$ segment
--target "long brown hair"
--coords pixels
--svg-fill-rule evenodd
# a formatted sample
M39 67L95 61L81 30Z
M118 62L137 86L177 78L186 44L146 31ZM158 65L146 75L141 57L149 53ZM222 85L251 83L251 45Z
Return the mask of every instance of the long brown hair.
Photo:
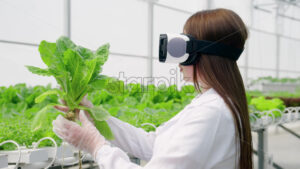
M239 70L236 61L231 60L220 56L202 54L198 54L198 61L193 66L194 70L193 77L194 84L197 91L201 92L201 88L199 84L198 77L206 84L216 90L216 91L222 98L231 111L234 119L236 131L236 143L239 156L238 163L240 169L253 169L252 152L252 140L246 95L243 81ZM186 22L184 26L184 32L200 40L205 40L223 43L227 45L242 49L248 36L248 32L246 27L241 18L233 11L226 9L216 9L212 10L208 10L200 11L192 15Z

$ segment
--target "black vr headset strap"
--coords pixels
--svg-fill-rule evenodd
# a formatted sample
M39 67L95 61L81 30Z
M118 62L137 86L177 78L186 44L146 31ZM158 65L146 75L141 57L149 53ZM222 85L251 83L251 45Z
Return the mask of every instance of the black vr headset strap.
M243 49L240 49L229 46L221 43L208 41L200 40L192 40L187 42L187 53L197 53L197 52L205 54L217 55L225 57L235 61L237 60L243 51Z
M188 60L183 63L180 64L183 65L190 65L194 63L198 59L197 57L197 53L203 54L216 55L228 58L235 61L238 60L239 56L240 56L244 49L241 49L229 46L221 43L209 41L201 40L197 40L194 38L188 35L188 36L190 39L190 41L187 41L187 48L186 52L189 53L189 57Z

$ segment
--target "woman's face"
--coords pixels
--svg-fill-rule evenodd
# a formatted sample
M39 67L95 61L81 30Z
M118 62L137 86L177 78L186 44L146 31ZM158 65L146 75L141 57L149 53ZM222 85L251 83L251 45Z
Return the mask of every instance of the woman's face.
M184 73L183 74L183 77L185 81L189 82L193 82L193 65L189 65L185 66L179 64L180 72Z

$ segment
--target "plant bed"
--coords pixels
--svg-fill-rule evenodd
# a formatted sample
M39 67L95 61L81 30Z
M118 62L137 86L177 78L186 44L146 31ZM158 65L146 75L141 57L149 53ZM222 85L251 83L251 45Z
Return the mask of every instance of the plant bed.
M54 157L55 155L56 159L56 160L63 159L61 158L73 157L74 155L74 150L72 146L71 148L71 146L67 144L64 144L62 145L55 150L57 148L53 147L44 147L39 149L46 150L47 152L49 157Z
M276 92L280 91L285 92L296 92L300 85L300 84L286 83L259 83L261 84L257 84L252 87L252 89L254 89L264 92Z
M278 98L282 100L284 102L285 106L290 107L295 107L300 106L300 97L296 98L292 97L278 97L266 96L266 99L271 99Z
M275 109L267 111L258 112L250 113L250 122L252 131L255 131L262 128L266 128L271 125L276 125L281 124L288 123L300 120L300 107L287 107L282 111L278 109Z
M19 162L28 164L38 162L43 162L48 160L48 155L46 150L36 149L37 150L29 149L22 149L21 152L21 157ZM12 151L0 151L0 154L4 154L7 155L8 159L8 163L17 163L18 161L18 157L19 151L15 150L10 150Z
M255 80L251 81L251 84L250 82L249 86L251 89L252 90L258 90L264 92L276 92L280 91L285 92L290 92L294 93L295 92L299 89L300 83L300 77L296 78L287 78L289 77L283 78L276 78L269 76L267 77L261 77Z
M7 168L8 166L8 156L4 154L0 154L0 168Z
M300 107L289 107L285 109L284 113L286 117L289 121L296 121L300 119Z

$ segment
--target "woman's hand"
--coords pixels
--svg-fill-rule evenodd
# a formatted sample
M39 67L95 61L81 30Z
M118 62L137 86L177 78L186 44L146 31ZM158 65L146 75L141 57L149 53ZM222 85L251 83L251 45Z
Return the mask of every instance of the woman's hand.
M84 97L79 105L89 108L92 108L93 106L93 104L88 100L86 96L84 96ZM66 106L54 106L54 108L65 113L67 113L69 110L70 109ZM79 109L75 109L75 115L76 119L80 119L78 117L80 109L79 111ZM93 119L92 119L87 111L84 111L86 115L91 122L93 122ZM62 104L66 105L66 102L64 100L60 100Z
M81 111L79 114L79 119L82 124L82 127L76 123L68 120L63 117L60 115L52 122L53 126L53 130L56 134L56 135L70 144L77 148L85 151L89 153L94 157L95 157L96 153L104 144L106 140L105 139L100 133L94 125L87 117L85 113Z

